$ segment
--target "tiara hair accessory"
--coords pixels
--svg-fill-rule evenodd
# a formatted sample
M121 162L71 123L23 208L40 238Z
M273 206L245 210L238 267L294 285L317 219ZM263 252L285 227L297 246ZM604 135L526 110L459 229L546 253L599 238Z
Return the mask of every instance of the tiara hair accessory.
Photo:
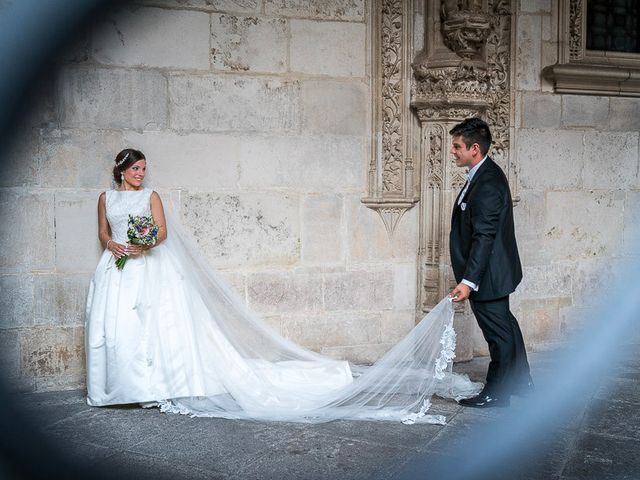
M118 167L122 165L127 159L129 155L130 152L127 152L123 158L118 162L116 162L116 167Z

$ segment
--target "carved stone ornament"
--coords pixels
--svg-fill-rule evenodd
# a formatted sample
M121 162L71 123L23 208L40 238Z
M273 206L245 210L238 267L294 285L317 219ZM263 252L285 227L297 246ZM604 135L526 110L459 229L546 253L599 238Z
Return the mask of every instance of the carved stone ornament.
M584 53L583 42L584 38L583 31L583 22L584 18L583 11L583 0L570 0L569 7L569 55L572 60L578 60L582 58Z
M421 109L418 113L418 117L421 122L435 121L442 122L449 122L453 120L475 116L484 110L484 105L479 105L475 108L462 105L458 106L446 105L434 105L430 107Z
M368 188L367 196L361 200L366 206L375 210L380 214L389 235L392 236L396 226L405 211L413 207L418 200L414 192L413 163L410 157L408 144L410 112L409 99L410 71L410 51L412 32L412 21L413 1L389 0L373 0L371 4L373 85L372 152L368 173Z
M515 168L511 165L509 153L511 117L511 40L512 20L509 1L492 0L460 1L426 0L425 50L413 61L414 79L411 89L411 104L421 124L420 195L419 256L417 316L427 312L454 287L449 258L449 233L451 213L455 199L467 179L464 170L456 166L449 152L451 139L448 133L453 126L466 118L477 116L486 120L490 125L494 139L490 155L505 171L515 192ZM454 27L458 28L457 37L452 34Z
M413 95L413 107L419 107L421 103L426 106L433 101L458 98L465 100L473 98L478 99L485 99L489 86L489 79L487 71L470 64L460 63L457 67L429 68L422 64L418 64L414 66L415 75L420 81L414 84Z
M456 0L445 0L442 4L441 14L442 20L442 31L445 44L462 58L469 59L477 55L479 51L483 46L491 27L489 15L482 10L482 1L472 0L463 2L464 6L460 6L460 2Z

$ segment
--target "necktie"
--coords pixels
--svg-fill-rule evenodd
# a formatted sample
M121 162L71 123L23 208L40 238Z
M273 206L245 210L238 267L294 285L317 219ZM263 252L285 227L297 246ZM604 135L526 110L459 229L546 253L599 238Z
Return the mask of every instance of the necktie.
M458 196L458 200L457 204L460 205L469 187L470 183L469 179L467 177L467 180L459 197Z

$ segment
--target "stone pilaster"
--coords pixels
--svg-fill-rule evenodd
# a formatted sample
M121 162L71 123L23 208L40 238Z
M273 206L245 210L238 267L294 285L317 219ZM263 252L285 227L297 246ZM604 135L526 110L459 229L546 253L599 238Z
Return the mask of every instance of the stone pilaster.
M372 104L372 152L368 173L367 196L361 200L366 206L375 210L380 214L389 235L392 235L400 219L408 209L412 208L417 200L414 190L414 170L413 161L410 157L409 134L410 113L409 100L410 70L410 50L412 35L413 13L413 1L387 0L377 0L372 2L371 38L373 67L372 78L373 87Z
M468 117L477 116L484 118L491 126L494 138L491 154L513 180L509 158L509 144L511 119L510 60L510 46L511 18L508 2L485 0L462 2L433 1L427 1L425 49L419 53L413 64L415 80L411 92L411 104L420 121L421 137L420 219L417 308L418 316L430 310L454 285L450 267L448 237L450 216L455 198L465 181L464 171L456 166L448 152L450 140L448 132L455 124Z

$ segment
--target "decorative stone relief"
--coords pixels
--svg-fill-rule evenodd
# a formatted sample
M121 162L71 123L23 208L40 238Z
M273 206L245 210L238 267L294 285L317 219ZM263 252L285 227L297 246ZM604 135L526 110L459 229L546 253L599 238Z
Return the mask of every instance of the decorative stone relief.
M580 60L583 56L583 0L570 0L569 9L570 10L569 17L569 55L572 60Z
M381 79L382 95L382 129L383 183L382 188L384 192L401 192L403 183L402 174L403 155L402 142L403 130L402 119L402 107L403 79L401 70L402 66L402 49L407 47L402 44L402 2L396 1L382 1L382 26L381 30L382 38L382 75Z
M417 197L414 192L413 163L409 153L408 136L409 121L410 47L413 1L387 0L376 0L371 3L372 32L373 100L372 138L374 139L368 175L368 192L362 202L379 213L390 237L402 215L416 203Z
M482 101L487 93L488 85L488 76L486 70L481 70L471 65L466 65L462 62L457 68L453 69L449 67L432 69L423 64L416 64L415 69L416 76L420 78L420 82L415 85L414 98L429 99L440 99L444 97L451 97L458 96L469 99L474 98Z
M449 152L449 130L457 123L468 117L480 116L490 124L494 138L490 154L495 161L502 166L515 190L515 177L509 154L511 116L511 21L510 2L503 0L472 0L464 1L426 0L425 48L413 61L414 79L411 88L411 104L420 122L422 134L421 138L420 221L418 289L418 316L432 308L455 284L450 267L448 237L451 210L457 194L466 182L465 172L456 166Z
M483 9L482 0L471 0L460 2L456 0L445 0L442 5L441 13L444 41L447 46L463 58L471 58L476 55L484 43L491 27L489 15Z

